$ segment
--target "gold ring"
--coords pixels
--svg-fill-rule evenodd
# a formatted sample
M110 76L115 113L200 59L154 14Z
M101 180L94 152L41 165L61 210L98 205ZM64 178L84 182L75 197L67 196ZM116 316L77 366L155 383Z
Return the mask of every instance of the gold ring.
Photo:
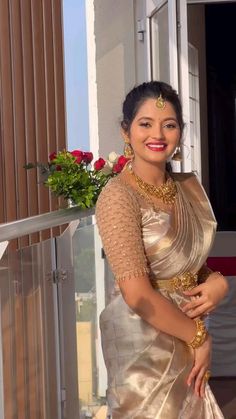
M205 381L208 381L211 375L211 374L210 370L207 370L204 375L203 378Z

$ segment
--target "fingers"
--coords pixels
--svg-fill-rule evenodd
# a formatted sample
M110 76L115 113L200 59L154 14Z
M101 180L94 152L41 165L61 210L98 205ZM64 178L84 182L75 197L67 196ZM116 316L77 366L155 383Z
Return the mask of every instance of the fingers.
M193 318L198 317L196 316L206 315L212 311L216 308L216 304L208 298L207 297L202 295L198 298L191 301L181 307L182 310L188 317Z
M199 397L204 397L205 395L205 390L206 384L208 381L208 379L206 379L206 372L209 371L204 368L199 369L198 367L193 367L187 379L187 385L190 386L191 386L192 383L194 383L194 390L195 394Z
M190 385L194 382L195 378L197 375L199 371L199 368L195 366L194 365L187 379L187 385L190 386L192 386Z
M200 316L207 315L216 307L209 306L209 304L207 303L200 306L193 310L189 311L186 313L188 317L193 318L199 317Z
M189 302L185 305L184 305L182 309L183 311L184 312L188 312L186 311L192 310L199 306L203 304L207 301L205 297L202 296Z
M200 284L202 285L199 285L190 290L183 291L184 294L190 296L194 296L198 294L202 291L203 287L204 284Z
M200 397L204 397L205 395L205 390L206 382L207 382L205 378L206 370L203 368L201 368L197 376L196 377L194 387L194 391L196 395Z
M203 397L201 398L205 397L205 391L206 385L208 381L208 380L205 379L205 376L203 376L203 377L200 388L200 397Z

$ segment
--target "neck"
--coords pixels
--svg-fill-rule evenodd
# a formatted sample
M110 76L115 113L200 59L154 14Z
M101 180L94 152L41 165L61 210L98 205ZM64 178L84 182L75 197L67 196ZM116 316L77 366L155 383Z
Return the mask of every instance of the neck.
M166 179L166 164L165 162L161 163L154 163L146 162L142 160L142 162L139 162L137 158L135 158L132 163L132 167L136 175L137 175L145 182L153 185L158 187L164 183Z

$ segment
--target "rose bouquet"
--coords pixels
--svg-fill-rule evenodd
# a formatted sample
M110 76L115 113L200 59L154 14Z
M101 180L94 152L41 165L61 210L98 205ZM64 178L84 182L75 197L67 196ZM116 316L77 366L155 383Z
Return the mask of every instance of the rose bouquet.
M61 196L71 201L73 205L76 205L81 208L90 208L94 206L101 191L110 178L115 176L122 171L128 159L122 155L111 152L106 160L101 157L92 164L93 156L92 152L84 152L80 150L69 151L65 151L54 152L49 155L49 160L46 164L38 163L34 164L30 163L25 166L26 169L39 168L43 179L44 185L50 189L56 196Z

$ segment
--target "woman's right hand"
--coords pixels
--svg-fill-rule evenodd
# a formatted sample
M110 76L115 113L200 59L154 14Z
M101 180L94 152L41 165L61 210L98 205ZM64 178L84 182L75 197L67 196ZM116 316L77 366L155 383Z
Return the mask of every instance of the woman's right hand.
M184 291L184 294L190 297L194 298L182 307L183 312L187 314L191 318L195 318L201 316L206 315L210 312L216 308L216 307L225 296L229 290L229 286L227 280L223 275L218 272L212 272L205 282L192 289L188 291Z
M205 393L205 386L207 381L205 377L206 372L209 370L211 359L212 340L209 334L204 343L198 348L194 350L194 365L188 377L187 382L189 386L194 382L194 391L196 395L200 397L204 397Z

